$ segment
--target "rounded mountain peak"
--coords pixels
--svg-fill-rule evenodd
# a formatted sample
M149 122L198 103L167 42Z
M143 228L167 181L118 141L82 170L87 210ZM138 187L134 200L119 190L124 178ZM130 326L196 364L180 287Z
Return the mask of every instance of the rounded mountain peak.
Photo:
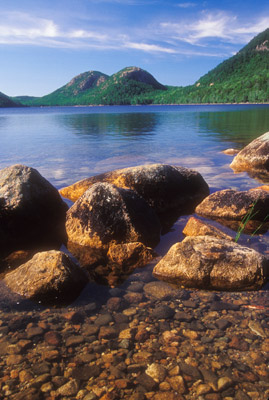
M138 67L132 66L123 69L117 73L113 75L113 79L116 81L123 79L130 80L132 80L144 83L149 85L156 89L167 89L163 85L156 80L149 72Z
M86 90L97 87L99 86L109 78L109 76L98 71L88 71L75 76L66 86L66 88L68 88L72 89L74 94L85 91Z

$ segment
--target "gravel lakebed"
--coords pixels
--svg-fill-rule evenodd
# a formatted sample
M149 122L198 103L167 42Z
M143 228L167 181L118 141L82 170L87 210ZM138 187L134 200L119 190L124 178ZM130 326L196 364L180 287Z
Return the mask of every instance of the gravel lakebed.
M186 399L205 400L269 400L269 314L268 289L254 292L218 292L180 289L152 278L152 264L144 268L136 270L121 286L114 288L89 284L78 299L72 305L59 308L47 307L29 302L10 294L5 287L1 285L0 338L0 398L18 400L53 399L114 400L119 399L141 400L145 399L162 400Z

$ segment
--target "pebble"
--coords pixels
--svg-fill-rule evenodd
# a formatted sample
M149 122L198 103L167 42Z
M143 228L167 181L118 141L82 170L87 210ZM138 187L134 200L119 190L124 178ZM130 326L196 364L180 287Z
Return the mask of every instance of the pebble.
M155 281L149 282L149 275L146 270L140 274L136 273L119 288L103 289L97 300L83 298L69 307L54 309L21 305L0 307L0 387L3 398L13 400L33 400L41 398L45 400L67 399L86 400L125 400L265 400L269 397L269 352L268 291L232 293L199 291L177 289L163 282Z

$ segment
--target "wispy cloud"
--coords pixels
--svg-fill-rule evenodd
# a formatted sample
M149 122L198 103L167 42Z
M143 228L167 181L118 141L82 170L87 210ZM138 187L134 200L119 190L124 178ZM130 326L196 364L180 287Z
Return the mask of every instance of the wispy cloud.
M78 28L68 24L68 28L64 27L51 18L43 18L20 12L0 12L0 44L34 45L44 47L82 49L90 49L103 50L107 49L122 50L131 49L152 54L197 56L218 57L226 57L235 51L234 43L246 43L256 34L269 27L269 17L265 17L244 25L240 24L236 16L225 12L214 13L205 11L197 15L193 16L191 20L180 19L176 22L170 20L153 23L138 29L135 25L123 28L110 24L96 24L90 21ZM197 3L185 2L176 5L183 8L194 7ZM129 0L128 3L137 2L142 3L143 0ZM120 2L124 0L97 0L101 1L113 1Z
M183 2L185 3L180 3L176 4L177 7L184 8L189 8L196 7L197 5L197 3L189 2Z
M161 22L160 27L165 35L180 41L186 42L193 45L203 45L206 39L222 39L223 41L237 43L246 43L255 35L266 29L269 25L269 17L265 17L253 23L242 26L239 22L237 17L233 15L224 12L212 13L211 12L207 13L204 12L201 17L191 21L167 22Z
M125 47L130 49L134 49L143 51L148 52L153 52L173 54L177 53L177 51L175 49L159 46L160 45L142 43L128 42L126 42L124 46Z

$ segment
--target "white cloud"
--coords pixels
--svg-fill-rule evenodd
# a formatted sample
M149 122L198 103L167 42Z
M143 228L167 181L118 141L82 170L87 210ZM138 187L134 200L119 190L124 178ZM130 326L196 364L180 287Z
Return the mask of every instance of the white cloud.
M158 45L142 43L128 42L127 42L124 47L128 48L135 49L147 52L159 52L164 53L175 54L176 52L176 50L170 48L166 48Z
M177 7L184 8L190 8L195 7L198 5L195 3L190 2L187 2L183 3L179 3L178 2Z
M246 43L255 35L266 29L269 25L269 18L263 18L257 21L253 24L244 25L240 25L237 17L224 12L219 12L215 14L211 13L212 12L206 13L204 12L201 18L190 21L180 21L176 23L166 22L161 23L160 26L162 34L175 40L185 42L194 45L204 46L205 44L209 47L208 39L222 39L223 42L238 44Z

